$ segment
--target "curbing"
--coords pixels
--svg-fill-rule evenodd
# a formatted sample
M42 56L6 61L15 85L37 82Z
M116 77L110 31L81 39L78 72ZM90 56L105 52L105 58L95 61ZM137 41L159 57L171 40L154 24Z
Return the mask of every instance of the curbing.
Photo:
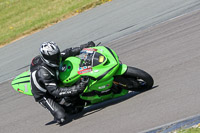
M146 131L140 132L143 133L159 133L157 132L162 133L168 133L176 130L181 128L184 129L189 128L195 125L198 125L200 122L200 115L195 115L197 116L194 116L184 119L164 125L151 129L150 129Z

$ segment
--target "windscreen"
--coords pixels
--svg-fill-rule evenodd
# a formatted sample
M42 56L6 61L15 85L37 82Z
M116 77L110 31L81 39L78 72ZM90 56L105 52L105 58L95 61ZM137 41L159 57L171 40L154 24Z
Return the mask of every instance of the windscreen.
M80 68L83 67L82 69L85 69L93 67L98 65L104 62L105 61L105 57L101 54L97 52L97 49L91 48L84 48L80 53L79 58L81 59Z

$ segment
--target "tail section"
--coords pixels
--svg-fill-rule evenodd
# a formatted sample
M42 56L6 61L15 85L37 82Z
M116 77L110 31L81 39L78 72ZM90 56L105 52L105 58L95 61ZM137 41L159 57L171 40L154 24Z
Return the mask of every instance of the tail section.
M31 91L30 76L30 71L25 71L27 72L24 72L16 77L12 82L12 84L11 82L13 88L18 92L28 95L32 95Z

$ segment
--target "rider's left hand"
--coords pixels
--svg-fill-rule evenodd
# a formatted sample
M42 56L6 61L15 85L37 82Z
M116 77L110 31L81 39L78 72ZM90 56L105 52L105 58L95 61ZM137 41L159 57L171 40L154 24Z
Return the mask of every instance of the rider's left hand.
M95 47L95 43L93 41L89 41L91 42L88 42L88 47Z

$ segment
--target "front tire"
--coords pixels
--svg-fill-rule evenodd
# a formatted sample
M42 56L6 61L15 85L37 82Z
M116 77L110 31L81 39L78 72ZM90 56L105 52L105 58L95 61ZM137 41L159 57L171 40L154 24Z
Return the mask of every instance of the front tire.
M124 74L123 77L124 77L134 84L138 84L136 88L132 88L129 90L141 92L144 91L151 89L154 83L154 81L151 75L144 71L140 69L133 67L128 66L127 70Z

